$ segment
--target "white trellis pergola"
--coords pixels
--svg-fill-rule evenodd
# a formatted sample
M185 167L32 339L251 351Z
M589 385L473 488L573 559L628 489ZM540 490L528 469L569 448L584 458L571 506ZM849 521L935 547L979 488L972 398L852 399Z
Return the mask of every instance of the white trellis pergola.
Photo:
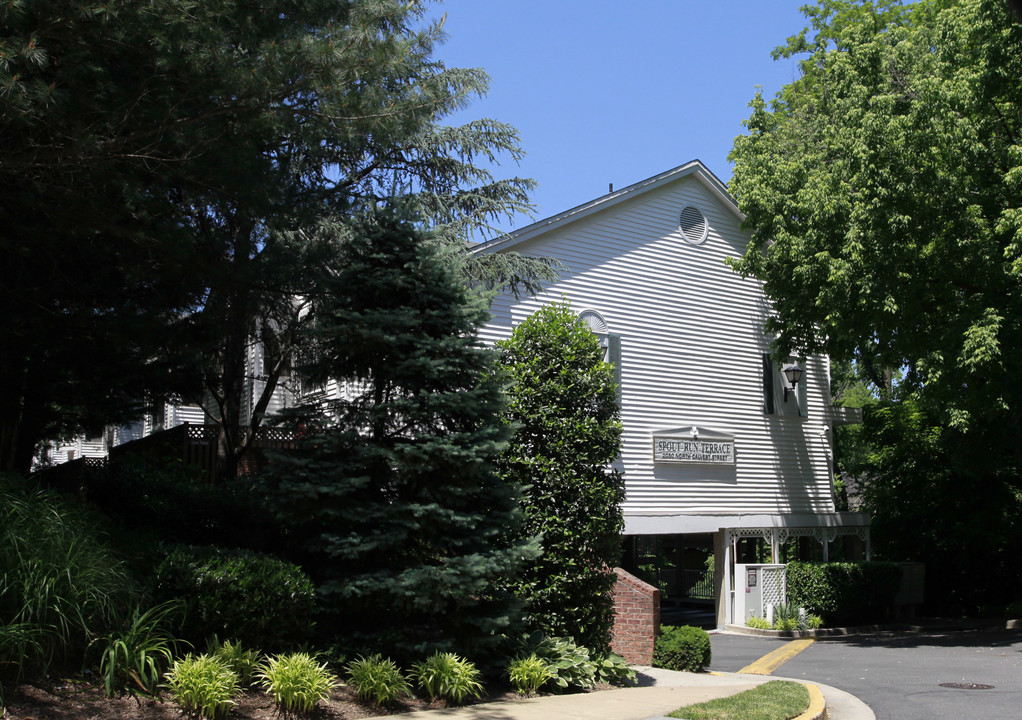
M734 623L734 581L733 574L739 541L748 538L762 539L770 545L772 564L780 564L780 547L791 538L810 537L822 545L823 561L829 561L829 544L841 536L855 537L864 543L866 561L871 557L869 525L851 525L853 526L777 527L745 527L725 529L725 550L722 598L726 603L726 622Z

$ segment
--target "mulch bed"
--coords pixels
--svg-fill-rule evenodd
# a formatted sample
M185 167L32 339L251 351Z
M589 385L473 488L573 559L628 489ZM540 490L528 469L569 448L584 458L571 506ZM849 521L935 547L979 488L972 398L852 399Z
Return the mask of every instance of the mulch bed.
M101 687L81 680L63 680L50 686L22 684L5 693L6 711L2 716L3 720L181 720L183 714L180 708L168 698L157 699L126 696L118 698L105 698ZM359 702L347 686L336 688L329 703L320 703L313 717L317 720L352 720L420 710L441 709L446 705L441 701L431 703L413 698L403 698L387 710ZM250 691L240 695L227 720L280 720L269 695L261 692ZM518 700L522 697L509 691L480 698L475 703Z

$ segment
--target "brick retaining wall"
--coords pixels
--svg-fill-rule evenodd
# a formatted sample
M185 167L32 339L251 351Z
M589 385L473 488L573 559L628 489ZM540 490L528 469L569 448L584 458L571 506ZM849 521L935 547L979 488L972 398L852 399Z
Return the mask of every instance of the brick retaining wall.
M660 591L620 568L614 568L617 579L612 591L614 600L615 616L611 645L613 650L631 664L647 665L651 664L654 645L660 625Z

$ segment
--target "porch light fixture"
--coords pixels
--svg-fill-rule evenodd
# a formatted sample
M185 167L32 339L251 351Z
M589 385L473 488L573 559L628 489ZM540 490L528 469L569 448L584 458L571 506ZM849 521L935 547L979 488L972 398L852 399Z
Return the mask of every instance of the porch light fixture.
M795 391L803 373L803 369L798 364L789 364L783 367L782 371L790 386L784 388L784 400L786 401L790 393Z

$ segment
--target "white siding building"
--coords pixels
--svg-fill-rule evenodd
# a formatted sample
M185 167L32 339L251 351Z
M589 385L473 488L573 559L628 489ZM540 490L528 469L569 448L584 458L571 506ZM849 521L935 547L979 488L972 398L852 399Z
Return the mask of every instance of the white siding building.
M743 217L721 182L696 160L479 246L477 253L510 251L559 259L568 269L536 297L498 296L492 304L493 318L482 334L488 343L507 337L514 326L543 305L566 297L604 341L619 378L624 432L620 466L626 482L625 534L630 536L701 535L716 559L718 624L732 622L733 566L743 538L760 538L770 545L776 563L779 546L794 536L812 538L825 555L830 542L842 535L854 536L868 547L868 518L862 514L836 512L833 490L831 428L836 416L830 406L828 361L824 356L797 360L804 373L794 390L770 360L770 338L764 334L764 323L771 310L757 279L744 279L725 264L725 258L743 256L749 237L741 228Z

